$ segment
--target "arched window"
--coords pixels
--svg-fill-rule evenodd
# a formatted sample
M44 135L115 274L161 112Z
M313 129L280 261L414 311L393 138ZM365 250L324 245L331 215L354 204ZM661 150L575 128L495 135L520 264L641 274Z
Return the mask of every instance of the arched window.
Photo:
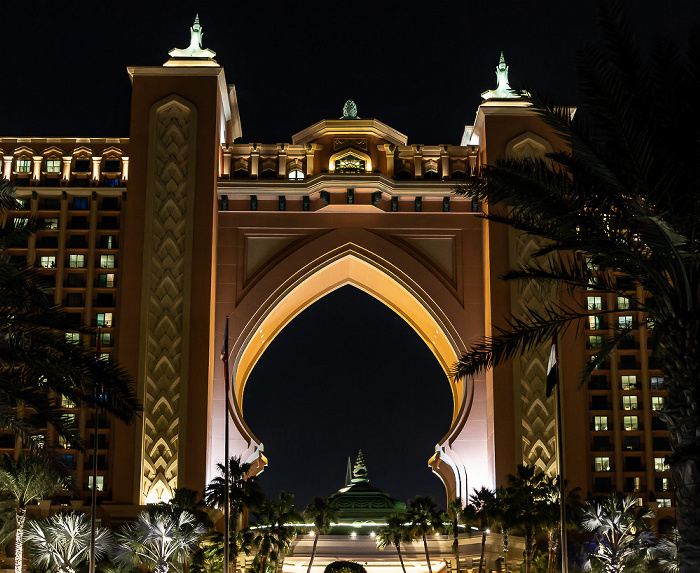
M438 165L436 161L430 160L425 162L423 169L423 178L430 180L435 180L439 179Z
M19 156L16 160L16 173L30 173L32 169L32 161L30 157L26 156Z
M233 171L233 178L243 179L249 178L249 172L248 161L244 158L239 158L234 162Z
M364 159L363 159L351 153L339 158L335 160L335 171L341 173L360 173L365 171L366 164Z
M288 177L291 180L302 180L304 179L304 175L303 171L297 168L293 169L289 172Z
M46 173L51 174L56 174L61 172L62 166L62 161L60 157L51 156L46 159L45 165L45 169Z

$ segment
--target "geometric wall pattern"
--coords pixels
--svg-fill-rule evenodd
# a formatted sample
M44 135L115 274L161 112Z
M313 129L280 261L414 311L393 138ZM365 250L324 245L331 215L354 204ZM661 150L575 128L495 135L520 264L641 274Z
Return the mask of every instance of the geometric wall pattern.
M183 332L186 265L186 209L190 162L190 137L195 133L196 125L191 125L191 109L175 101L171 101L156 111L155 140L153 167L151 237L145 241L150 254L146 272L148 304L146 322L146 349L143 402L144 408L142 503L169 498L172 491L177 488L181 385L183 377Z

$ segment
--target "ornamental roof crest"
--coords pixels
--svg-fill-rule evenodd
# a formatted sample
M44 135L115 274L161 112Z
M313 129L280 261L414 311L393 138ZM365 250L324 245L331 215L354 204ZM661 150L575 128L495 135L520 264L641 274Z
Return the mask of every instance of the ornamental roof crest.
M174 58L212 58L217 54L212 50L202 48L203 27L200 24L198 14L197 14L193 25L190 29L190 45L186 48L182 49L174 48L169 51L169 55Z

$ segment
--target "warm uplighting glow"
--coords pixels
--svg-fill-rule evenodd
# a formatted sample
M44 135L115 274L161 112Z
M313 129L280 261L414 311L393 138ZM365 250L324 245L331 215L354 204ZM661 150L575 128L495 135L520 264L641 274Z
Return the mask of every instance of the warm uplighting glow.
M376 536L375 532L373 531L370 532L370 537L373 538Z
M311 531L310 533L309 531L309 536L311 537L315 537L315 532Z
M490 534L490 529L486 529L485 532L488 534Z
M351 537L354 538L357 536L357 533L353 531L352 533L351 531Z

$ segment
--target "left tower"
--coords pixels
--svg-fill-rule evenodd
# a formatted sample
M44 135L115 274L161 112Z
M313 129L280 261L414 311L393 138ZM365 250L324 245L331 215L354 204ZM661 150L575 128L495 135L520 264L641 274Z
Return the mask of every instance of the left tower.
M167 501L175 487L202 489L211 434L212 374L216 343L213 328L214 290L216 278L216 191L221 146L240 134L234 91L226 83L223 69L214 59L214 52L202 48L202 29L197 18L190 30L190 46L170 51L171 58L162 66L127 68L132 82L130 186L124 232L120 316L121 324L118 358L134 375L144 410L142 419L133 427L120 426L115 436L114 503L127 505Z

